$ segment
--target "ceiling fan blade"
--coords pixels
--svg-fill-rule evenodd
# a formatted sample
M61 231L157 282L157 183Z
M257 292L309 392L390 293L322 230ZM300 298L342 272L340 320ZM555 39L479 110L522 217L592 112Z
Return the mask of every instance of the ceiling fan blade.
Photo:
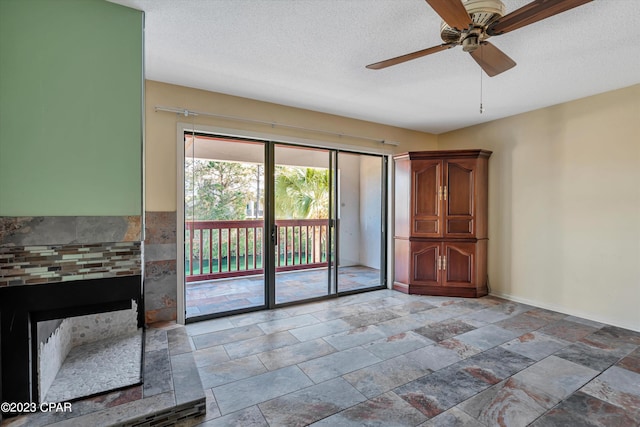
M491 77L513 68L516 64L512 59L494 45L488 42L483 42L476 50L470 53L473 58L485 72L485 73Z
M418 51L393 58L375 63L367 65L366 68L376 70L381 69L415 59L448 49L456 46L458 44L452 43L446 43L448 44L443 44Z
M437 14L451 27L461 30L467 29L472 24L472 20L463 4L461 0L425 0Z
M487 34L492 36L506 33L561 13L594 0L534 0L534 1L506 15L492 23L487 30Z

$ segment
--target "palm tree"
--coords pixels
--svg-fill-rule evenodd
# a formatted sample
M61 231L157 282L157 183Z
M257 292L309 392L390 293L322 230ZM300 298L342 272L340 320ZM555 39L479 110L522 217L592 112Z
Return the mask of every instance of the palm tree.
M277 166L275 177L275 203L276 217L280 219L324 219L328 221L329 213L328 203L329 199L329 170L323 169ZM313 236L317 229L318 235L311 240L314 247L312 262L322 262L326 253L325 246L327 242L326 235L328 224L324 226L314 226ZM290 229L284 232L291 233L289 237L293 242L295 230ZM309 239L309 229L307 228L305 239ZM297 232L302 233L301 229Z
M308 168L277 166L275 180L276 217L283 219L323 219L328 218L329 182L329 171L325 169Z

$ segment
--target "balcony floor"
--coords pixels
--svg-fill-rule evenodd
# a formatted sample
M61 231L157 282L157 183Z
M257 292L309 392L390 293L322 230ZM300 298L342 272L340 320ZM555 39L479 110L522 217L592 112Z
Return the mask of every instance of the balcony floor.
M264 304L264 280L262 276L253 276L228 279L223 279L186 283L186 294L187 317L191 317L223 312L240 309L260 306ZM327 295L327 269L318 269L276 273L276 300L277 304L304 300ZM362 266L350 266L338 268L338 291L343 292L380 286L380 270Z

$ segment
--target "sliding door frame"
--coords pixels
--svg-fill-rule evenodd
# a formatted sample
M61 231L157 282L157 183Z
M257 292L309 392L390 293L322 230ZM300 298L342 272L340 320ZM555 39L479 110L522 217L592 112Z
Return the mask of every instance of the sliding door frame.
M339 285L339 253L340 249L339 244L336 248L335 255L336 259L335 276L336 296L343 296L365 292L378 289L391 289L393 274L393 264L388 255L389 242L393 242L389 236L393 236L392 228L392 224L389 213L392 212L391 200L389 197L389 191L393 189L392 184L390 181L389 160L391 156L385 153L380 153L352 150L336 149L336 172L338 169L339 158L341 153L379 157L381 158L381 180L380 184L381 194L381 201L380 206L381 212L380 262L380 267L381 285L365 288L360 288L347 291L341 291ZM340 221L336 220L335 234L339 236L340 228ZM339 203L339 199L336 193L336 203ZM336 191L341 191L337 187ZM337 210L335 216L337 220Z
M204 133L225 137L247 139L264 142L265 155L264 159L265 173L275 169L274 147L277 144L329 150L330 162L330 186L329 207L330 217L328 231L329 248L336 244L339 226L336 217L336 192L334 188L336 181L336 171L338 167L338 156L339 152L380 156L383 164L382 177L381 221L383 225L381 240L381 278L383 282L379 288L388 288L389 278L392 273L387 247L389 243L388 232L392 226L388 215L390 204L388 193L392 184L389 180L388 161L393 152L385 147L379 149L334 143L326 141L291 137L282 135L226 128L201 124L178 122L176 131L177 195L176 233L177 319L178 324L185 324L188 320L186 316L185 279L184 261L185 253L184 231L185 209L184 166L185 156L184 139L185 133ZM275 199L274 186L265 184L265 205L270 207L264 210L265 229L263 246L264 250L265 304L260 306L197 317L196 320L225 316L236 313L255 311L291 305L377 289L377 287L365 288L341 293L339 289L338 276L338 247L329 253L328 295L299 301L276 304L275 297L275 253L272 239L275 221L275 211L273 205Z

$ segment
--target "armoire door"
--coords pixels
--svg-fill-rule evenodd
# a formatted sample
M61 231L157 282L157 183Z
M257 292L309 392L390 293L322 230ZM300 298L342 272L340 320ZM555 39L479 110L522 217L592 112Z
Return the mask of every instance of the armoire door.
M443 262L441 263L442 275L442 285L452 287L469 287L475 284L475 280L476 274L475 269L476 243L461 243L445 242L443 245Z
M477 163L475 159L454 159L445 162L444 212L444 233L445 237L463 238L475 237L475 193L474 195Z
M412 186L413 190L411 194L412 218L412 226L411 235L417 237L442 237L443 233L442 218L442 207L441 203L443 183L442 182L442 160L419 160L412 162L411 168L412 174Z
M417 284L435 286L440 285L441 275L442 244L439 242L411 242L411 263L410 267L412 283Z

